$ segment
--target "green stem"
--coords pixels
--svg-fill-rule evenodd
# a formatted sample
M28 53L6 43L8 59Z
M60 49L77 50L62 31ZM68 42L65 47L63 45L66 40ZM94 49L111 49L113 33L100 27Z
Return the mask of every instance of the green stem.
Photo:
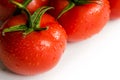
M76 4L77 5L87 4L90 3L95 3L100 4L102 2L99 0L69 0L72 2Z
M29 34L34 31L38 31L47 30L49 28L47 26L44 28L41 27L40 24L43 14L50 9L53 9L53 7L44 6L36 10L36 13L35 11L31 17L32 19L32 25L33 23L32 28L29 28L26 30L25 31L23 34L25 36Z
M26 8L22 10L26 13L28 20L27 21L27 25L29 28L33 27L31 15L27 9Z
M57 18L58 19L65 13L72 9L75 5L79 5L77 6L90 3L94 3L101 4L101 0L69 0L69 4L61 11Z
M26 7L19 3L13 0L9 0L12 1L10 2L16 5L17 7L18 5L18 8L22 11L26 13L28 19L27 23L27 27L30 27L31 29L32 25L32 21L30 12L26 9Z
M21 11L17 6L16 9L13 14L14 15L22 14L21 13ZM24 0L25 1L21 4L25 7L33 0ZM12 3L14 0L11 0Z
M23 5L19 3L12 0L11 0L13 4L17 5L19 9L25 13L27 14L25 15L29 18L26 19L28 19L28 23L27 21L28 25L26 24L24 25L18 25L12 26L8 28L3 29L2 34L4 36L6 35L4 34L8 32L23 31L23 35L24 37L34 31L38 31L47 30L48 28L48 26L47 26L44 28L40 27L40 24L42 17L47 10L52 9L54 8L52 7L50 7L46 6L42 7L37 10L36 9L36 13L35 11L32 16L30 14L28 10L23 6L21 6Z
M33 0L24 0L23 5L25 7Z
M68 5L64 8L58 16L57 19L58 19L65 13L71 9L75 6L75 2L74 4L71 0Z
M20 8L24 8L25 7L21 4L13 0L10 0L10 2L16 5Z

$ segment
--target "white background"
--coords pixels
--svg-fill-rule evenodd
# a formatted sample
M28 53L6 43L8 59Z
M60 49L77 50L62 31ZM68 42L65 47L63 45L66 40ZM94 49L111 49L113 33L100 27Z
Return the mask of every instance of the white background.
M6 70L5 70L4 66L0 63L0 80L120 80L120 20L117 20L113 21L109 21L109 22L100 33L94 36L93 37L81 42L68 44L67 47L67 48L58 65L48 72L34 76L25 76L17 75Z

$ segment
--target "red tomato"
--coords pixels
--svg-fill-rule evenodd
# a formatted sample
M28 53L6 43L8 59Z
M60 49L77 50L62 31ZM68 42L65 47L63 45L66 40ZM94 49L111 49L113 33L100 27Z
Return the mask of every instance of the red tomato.
M109 0L111 8L111 19L116 19L120 18L120 0Z
M13 11L14 13L15 7L15 6L8 1L10 0L0 0L0 21L4 21L5 19L11 15L12 15ZM42 6L47 5L48 1L49 0L32 0L28 6L27 5L28 10L32 13L38 9L38 8ZM25 0L14 0L20 2L21 3Z
M29 34L25 37L21 34L23 32L14 32L6 33L6 35L0 37L0 54L1 60L5 65L7 68L16 73L24 75L31 75L44 72L49 70L55 66L58 62L61 56L64 51L66 44L66 34L63 28L56 22L54 18L47 14L44 14L41 21L41 27L49 26L48 30L38 31L37 32L35 31ZM5 25L3 26L4 28L12 26L21 24L25 24L26 23L26 19L25 16L21 15L19 15L14 17L13 17L7 21Z
M13 11L14 13L15 8L16 7L12 5L9 1L10 0L0 0L0 21L4 21L8 16L12 15ZM17 0L15 1L22 2L21 0Z
M32 13L38 9L38 8L42 6L47 5L48 1L49 0L32 0L32 2L27 6L28 10Z
M108 0L100 0L100 4L94 3L85 4L81 5L78 5L74 7L70 10L61 16L58 20L58 21L64 28L65 29L68 36L68 41L73 42L80 41L86 39L99 32L104 26L108 21L109 19L110 10L109 8L109 4ZM50 14L55 17L58 16L59 13L69 4L68 0L51 0L49 4L51 4L49 5L55 7L55 9L53 10L51 10Z

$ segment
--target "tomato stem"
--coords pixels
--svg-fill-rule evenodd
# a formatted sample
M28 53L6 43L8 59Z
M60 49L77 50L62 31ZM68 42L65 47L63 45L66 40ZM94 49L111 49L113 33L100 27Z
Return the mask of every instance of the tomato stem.
M95 3L100 4L101 0L69 0L75 3L77 5L81 5L91 3Z
M51 9L55 9L53 7L45 6L43 7L42 7L39 9L37 10L40 10L40 12L38 11L37 15L35 16L37 16L35 20L34 21L35 26L33 27L37 29L38 27L38 29L41 28L40 25L41 20L44 13L49 10ZM42 9L43 10L41 10L41 9Z
M25 7L33 0L24 0L23 5Z
M58 16L57 19L58 19L65 13L71 9L75 6L75 5L76 4L70 1L68 5L64 8Z
M13 15L17 15L22 13L21 12L20 8L16 7L15 11L14 11ZM27 5L33 0L23 0L25 1L21 4L25 7L27 7ZM11 0L11 1L12 1L13 0Z
M93 3L101 4L101 0L69 0L69 4L61 11L57 18L58 19L65 13L72 9L75 5L78 5L79 6L84 4Z
M19 3L13 0L9 0L12 1L10 2L16 5L21 11L25 12L25 14L26 14L28 19L27 23L27 27L32 27L33 25L32 26L32 21L30 12L26 9L26 7Z
M43 15L47 10L52 9L54 8L52 7L50 7L46 6L42 7L37 10L35 10L37 11L32 14L34 15L30 15L28 10L23 7L22 4L14 2L18 7L20 4L20 9L25 12L28 18L27 24L23 25L17 25L7 28L6 28L2 31L2 35L5 36L5 33L8 32L20 31L24 31L23 34L24 37L34 31L38 31L47 30L48 28L48 26L44 27L46 28L41 28L40 25L41 20ZM29 24L28 26L26 25Z
M32 21L33 26L32 24L33 27L32 28L28 28L23 34L25 36L34 31L38 31L47 30L48 28L49 27L41 28L40 24L43 14L50 9L53 9L53 7L44 6L42 7L37 10L36 9L36 13L35 11L32 16L31 15Z

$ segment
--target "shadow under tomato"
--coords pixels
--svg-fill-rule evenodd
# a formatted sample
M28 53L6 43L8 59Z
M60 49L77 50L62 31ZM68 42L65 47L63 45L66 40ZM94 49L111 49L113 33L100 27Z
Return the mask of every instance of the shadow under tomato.
M14 73L7 69L1 61L0 62L0 72L11 73L13 73L14 75Z

